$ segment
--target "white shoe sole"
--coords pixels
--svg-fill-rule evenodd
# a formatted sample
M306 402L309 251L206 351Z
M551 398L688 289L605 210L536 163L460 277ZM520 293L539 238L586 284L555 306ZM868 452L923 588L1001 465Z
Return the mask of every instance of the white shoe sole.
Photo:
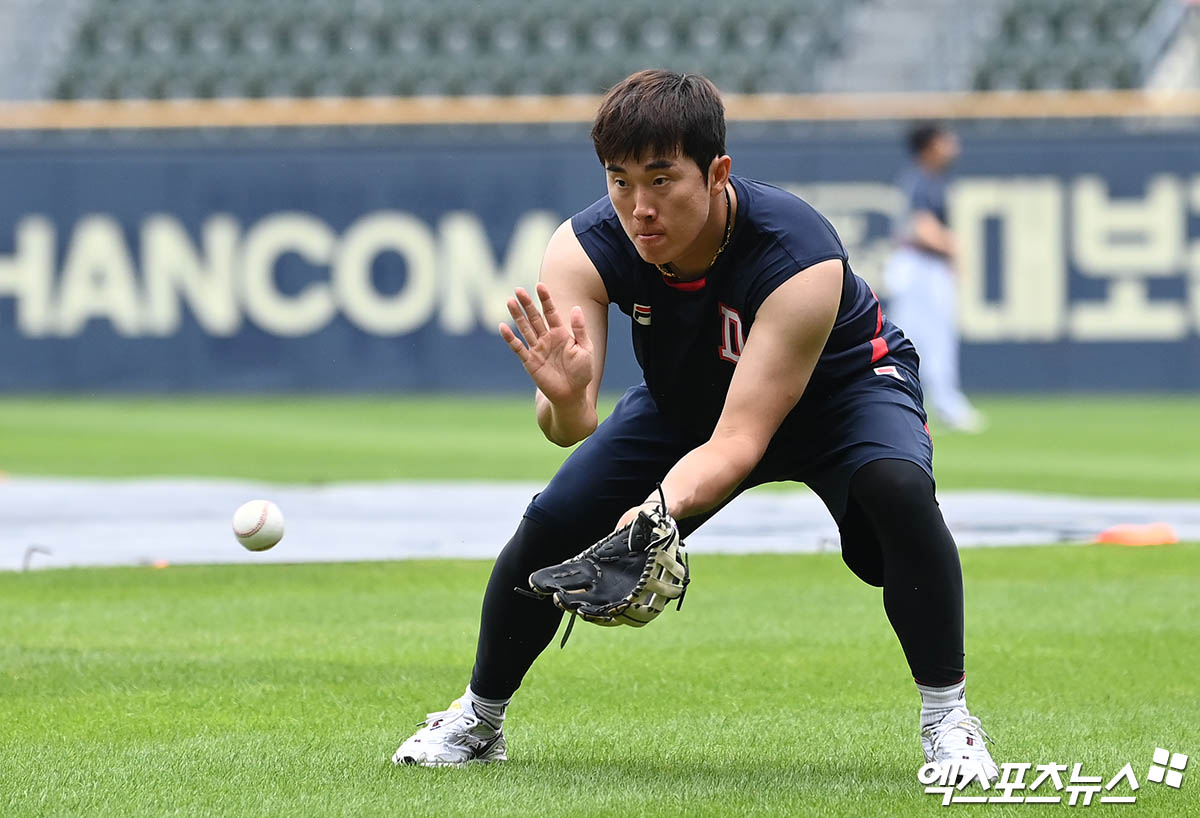
M484 765L507 762L507 758L487 758L471 759L464 761L457 762L447 761L440 761L418 760L411 757L404 757L397 761L392 762L397 766L447 767L464 767L472 765Z
M425 760L416 755L401 755L399 750L393 756L393 761L395 765L435 767L451 766L450 767L464 766L472 764L486 764L498 762L503 762L507 760L506 746L503 735L501 734L485 746L482 756L460 761Z

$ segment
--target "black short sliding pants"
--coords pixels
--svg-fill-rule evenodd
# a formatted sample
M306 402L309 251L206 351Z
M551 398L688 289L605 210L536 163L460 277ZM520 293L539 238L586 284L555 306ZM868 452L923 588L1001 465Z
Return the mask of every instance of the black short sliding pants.
M874 537L849 498L850 480L859 468L878 459L894 459L915 462L932 478L932 448L916 371L889 355L865 373L806 411L806 430L801 439L786 440L777 435L759 464L729 499L748 488L768 482L791 481L806 483L823 501L842 531L843 551L860 544L864 553L878 553L878 543L854 543L855 538ZM547 487L534 498L526 510L526 516L561 533L571 543L590 544L612 530L621 513L645 500L676 462L700 443L671 424L658 410L646 385L629 388L605 422L566 459ZM717 510L680 521L681 534L688 536Z

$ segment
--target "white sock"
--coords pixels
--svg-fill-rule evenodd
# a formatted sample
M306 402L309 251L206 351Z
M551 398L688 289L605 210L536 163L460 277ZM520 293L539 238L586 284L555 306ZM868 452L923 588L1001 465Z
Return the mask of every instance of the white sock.
M481 697L474 693L468 684L463 699L470 704L472 710L478 718L496 730L500 729L505 718L505 711L512 698L498 699L490 699Z
M922 699L920 722L922 729L938 723L952 710L956 708L966 709L965 694L965 676L964 679L953 685L945 687L933 687L917 683L917 687Z

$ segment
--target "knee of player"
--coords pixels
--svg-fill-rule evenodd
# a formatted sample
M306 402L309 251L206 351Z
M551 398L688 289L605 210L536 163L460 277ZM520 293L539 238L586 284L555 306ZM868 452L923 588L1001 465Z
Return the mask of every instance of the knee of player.
M884 459L869 463L858 470L852 479L850 489L856 501L867 510L896 508L911 509L927 504L936 504L932 480L922 467L909 461Z

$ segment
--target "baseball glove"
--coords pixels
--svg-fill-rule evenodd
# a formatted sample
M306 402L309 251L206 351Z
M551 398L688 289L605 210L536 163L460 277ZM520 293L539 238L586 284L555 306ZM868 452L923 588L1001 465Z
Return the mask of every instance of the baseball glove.
M640 512L632 522L612 533L570 560L532 572L528 580L533 596L548 597L560 608L573 616L561 641L564 647L577 616L594 623L607 626L624 625L642 627L657 617L671 600L677 600L680 608L690 577L687 558L676 523L665 511L665 504L656 509Z

